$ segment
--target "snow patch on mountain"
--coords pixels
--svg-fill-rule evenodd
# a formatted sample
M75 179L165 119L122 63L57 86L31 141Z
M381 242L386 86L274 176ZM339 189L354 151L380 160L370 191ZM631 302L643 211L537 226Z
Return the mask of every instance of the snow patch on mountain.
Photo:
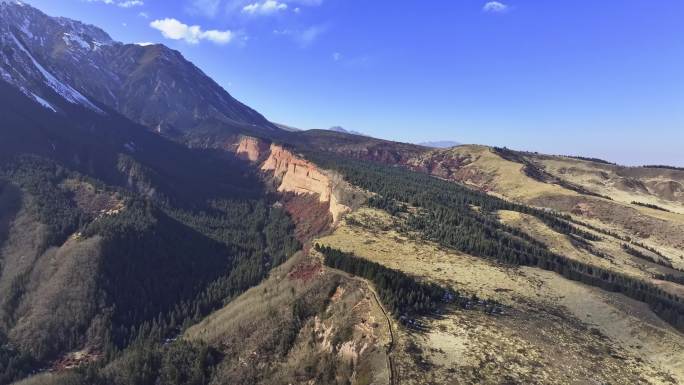
M33 93L30 93L30 96L36 101L44 107L53 111L54 112L56 112L56 109L48 102L44 99L37 95Z
M0 0L0 5L13 5L24 6L26 5L22 2L17 0Z
M71 46L75 44L79 46L84 49L88 50L92 48L91 47L89 43L84 40L84 39L77 35L69 33L64 33L62 38L65 43L69 46Z
M24 19L22 24L20 25L20 29L24 35L31 39L34 39L35 37L31 31L30 30L30 22L28 19Z
M30 59L33 64L43 76L45 78L47 85L69 102L75 104L79 104L103 114L105 113L87 98L70 86L61 82L41 65L12 33L9 34L19 49Z
M123 145L126 150L132 153L135 153L136 151L136 146L134 142L128 142Z

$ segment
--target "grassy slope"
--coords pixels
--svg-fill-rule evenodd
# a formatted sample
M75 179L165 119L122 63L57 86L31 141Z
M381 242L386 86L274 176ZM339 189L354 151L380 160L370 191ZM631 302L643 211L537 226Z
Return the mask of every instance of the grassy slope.
M214 383L239 384L272 384L303 383L310 380L328 384L343 383L349 378L353 384L386 384L388 375L385 352L389 337L389 331L383 316L366 283L321 266L319 258L299 255L272 271L269 278L261 284L249 290L223 308L189 329L182 338L203 341L219 348L227 358L219 365L214 379Z
M528 215L509 211L499 211L499 217L503 223L520 229L548 245L552 251L570 258L624 274L659 285L669 291L680 296L684 296L684 287L671 282L666 282L655 279L655 275L664 274L682 275L681 273L671 268L633 256L623 250L622 246L625 242L609 236L603 236L601 240L592 243L595 252L590 251L574 245L568 237L554 231L537 219ZM656 261L661 258L641 248L645 254L651 254ZM592 231L590 228L585 231Z
M679 195L667 197L657 192L656 184L670 183L676 186L684 183L684 173L679 170L628 168L570 158L535 155L525 153L525 157L541 167L552 175L591 191L612 198L612 200L582 194L559 185L537 180L525 174L523 164L505 159L486 146L465 145L445 150L437 150L422 154L408 162L414 168L431 167L432 173L450 180L458 181L489 192L494 195L518 202L565 212L603 228L630 236L663 252L674 266L684 270L684 206ZM655 204L673 211L668 212L632 205L632 201ZM463 160L457 165L449 164L455 159ZM650 186L646 191L638 186Z
M631 168L561 157L551 157L539 156L532 159L542 165L551 173L562 177L567 180L580 184L600 194L609 196L614 200L629 204L634 201L654 204L684 215L684 171L652 168Z
M457 312L432 322L430 333L422 335L401 334L402 344L407 347L414 343L421 347L423 359L432 363L423 374L419 369L414 376L405 371L407 383L423 383L427 378L439 382L451 378L450 369L468 383L466 379L488 384L507 377L527 383L573 383L597 379L614 383L636 382L638 378L645 378L651 383L668 383L669 375L684 381L684 368L677 355L684 346L684 337L654 315L644 304L576 282L567 280L554 273L526 267L511 268L442 248L413 236L394 231L394 219L377 210L363 209L351 215L364 226L341 225L333 234L319 239L320 243L343 249L393 268L501 302L510 307L505 317L489 317L477 312ZM405 367L415 371L416 349L409 349L412 354L407 353L400 357Z

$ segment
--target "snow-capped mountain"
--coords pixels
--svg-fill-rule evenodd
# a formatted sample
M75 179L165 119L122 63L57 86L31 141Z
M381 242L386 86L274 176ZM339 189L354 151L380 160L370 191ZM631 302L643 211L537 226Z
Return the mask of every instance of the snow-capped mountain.
M99 28L66 18L48 16L39 10L19 1L0 0L0 77L46 108L59 113L59 99L105 114L108 108L118 112L132 120L163 133L187 133L196 128L217 127L223 128L248 127L253 130L279 130L261 115L238 101L179 53L163 45L142 46L117 42Z
M51 72L51 69L41 64L41 55L46 47L55 45L48 39L55 39L58 35L51 35L49 28L55 27L59 24L29 6L17 1L1 1L0 6L0 43L2 50L0 57L0 77L4 80L20 89L24 93L46 108L56 111L55 107L48 101L53 98L52 91L70 103L78 104L96 111L103 112L92 101L66 82L61 80ZM80 30L82 36L86 34L88 27L79 23L78 30L76 23L68 23L64 21L65 26L61 28L64 32L60 32L66 43L70 36L78 36L75 31Z

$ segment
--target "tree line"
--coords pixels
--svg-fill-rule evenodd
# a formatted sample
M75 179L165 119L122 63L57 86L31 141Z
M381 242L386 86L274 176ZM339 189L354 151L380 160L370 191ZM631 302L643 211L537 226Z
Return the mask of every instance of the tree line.
M98 261L98 282L97 305L101 316L96 337L84 331L72 335L61 330L59 335L52 335L44 342L48 348L12 344L9 340L0 338L0 385L18 379L55 358L56 353L80 348L92 337L103 352L103 364L125 356L133 349L136 341L150 339L158 343L176 336L188 327L265 278L272 267L281 263L301 247L294 235L294 225L285 211L275 207L263 187L251 184L237 188L251 193L231 192L230 186L220 186L220 198L210 193L199 195L196 201L183 203L173 199L153 199L116 187L63 167L52 161L34 156L22 156L0 165L0 179L16 186L29 196L27 209L45 226L46 232L42 249L61 245L71 234L80 233L83 238L101 237L102 241ZM67 178L89 183L98 190L118 195L126 207L115 215L96 215L83 211L75 201L72 193L62 186ZM5 306L16 306L28 289L19 279L10 296L4 299ZM12 327L12 320L0 328L0 336ZM44 352L33 356L28 351ZM260 183L256 178L249 183ZM211 200L201 201L211 195Z
M433 283L421 282L410 276L398 270L391 269L379 264L330 247L316 244L314 249L323 254L326 265L366 279L373 283L383 304L396 316L405 315L427 315L433 313L443 302L447 293L447 290Z
M667 209L657 205L653 204L636 201L631 201L632 204L640 206L657 210L667 212L671 212L671 211Z
M621 292L631 297L645 302L664 319L684 331L684 305L682 299L651 284L640 280L573 260L552 252L543 244L523 233L501 223L496 217L496 210L510 210L534 216L559 233L592 242L601 238L597 235L578 229L571 224L569 216L505 201L454 183L402 168L338 157L311 153L309 157L323 167L338 171L351 183L382 196L370 202L379 208L384 209L382 202L403 202L418 208L417 213L409 215L407 222L409 229L420 232L427 238L440 244L472 255L489 258L510 264L533 266L556 272L568 278L591 284L608 290Z

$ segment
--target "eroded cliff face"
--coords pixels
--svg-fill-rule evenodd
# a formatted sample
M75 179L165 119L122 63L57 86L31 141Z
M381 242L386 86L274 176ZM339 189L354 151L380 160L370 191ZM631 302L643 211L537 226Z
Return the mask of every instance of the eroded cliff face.
M263 142L254 138L245 137L241 139L237 149L237 155L254 162L265 157L264 162L259 166L262 171L272 174L278 185L277 190L284 193L293 193L297 195L309 194L318 196L319 202L329 205L329 212L332 217L333 222L337 222L344 213L350 212L355 201L364 196L360 192L356 191L339 176L329 171L321 169L314 164L298 156L282 146L275 144L265 147Z
M251 162L255 162L259 160L261 156L265 154L269 147L267 143L265 143L260 140L256 138L250 137L242 137L238 144L236 152L238 156Z
M325 172L321 170L314 164L295 155L288 150L276 144L271 144L269 156L261 166L262 171L271 172L280 183L278 187L278 192L291 192L297 194L317 194L320 202L329 203L329 210L334 222L338 221L342 214L351 211L350 207L341 202L341 198L335 192L336 188L343 188L341 178L332 178Z

